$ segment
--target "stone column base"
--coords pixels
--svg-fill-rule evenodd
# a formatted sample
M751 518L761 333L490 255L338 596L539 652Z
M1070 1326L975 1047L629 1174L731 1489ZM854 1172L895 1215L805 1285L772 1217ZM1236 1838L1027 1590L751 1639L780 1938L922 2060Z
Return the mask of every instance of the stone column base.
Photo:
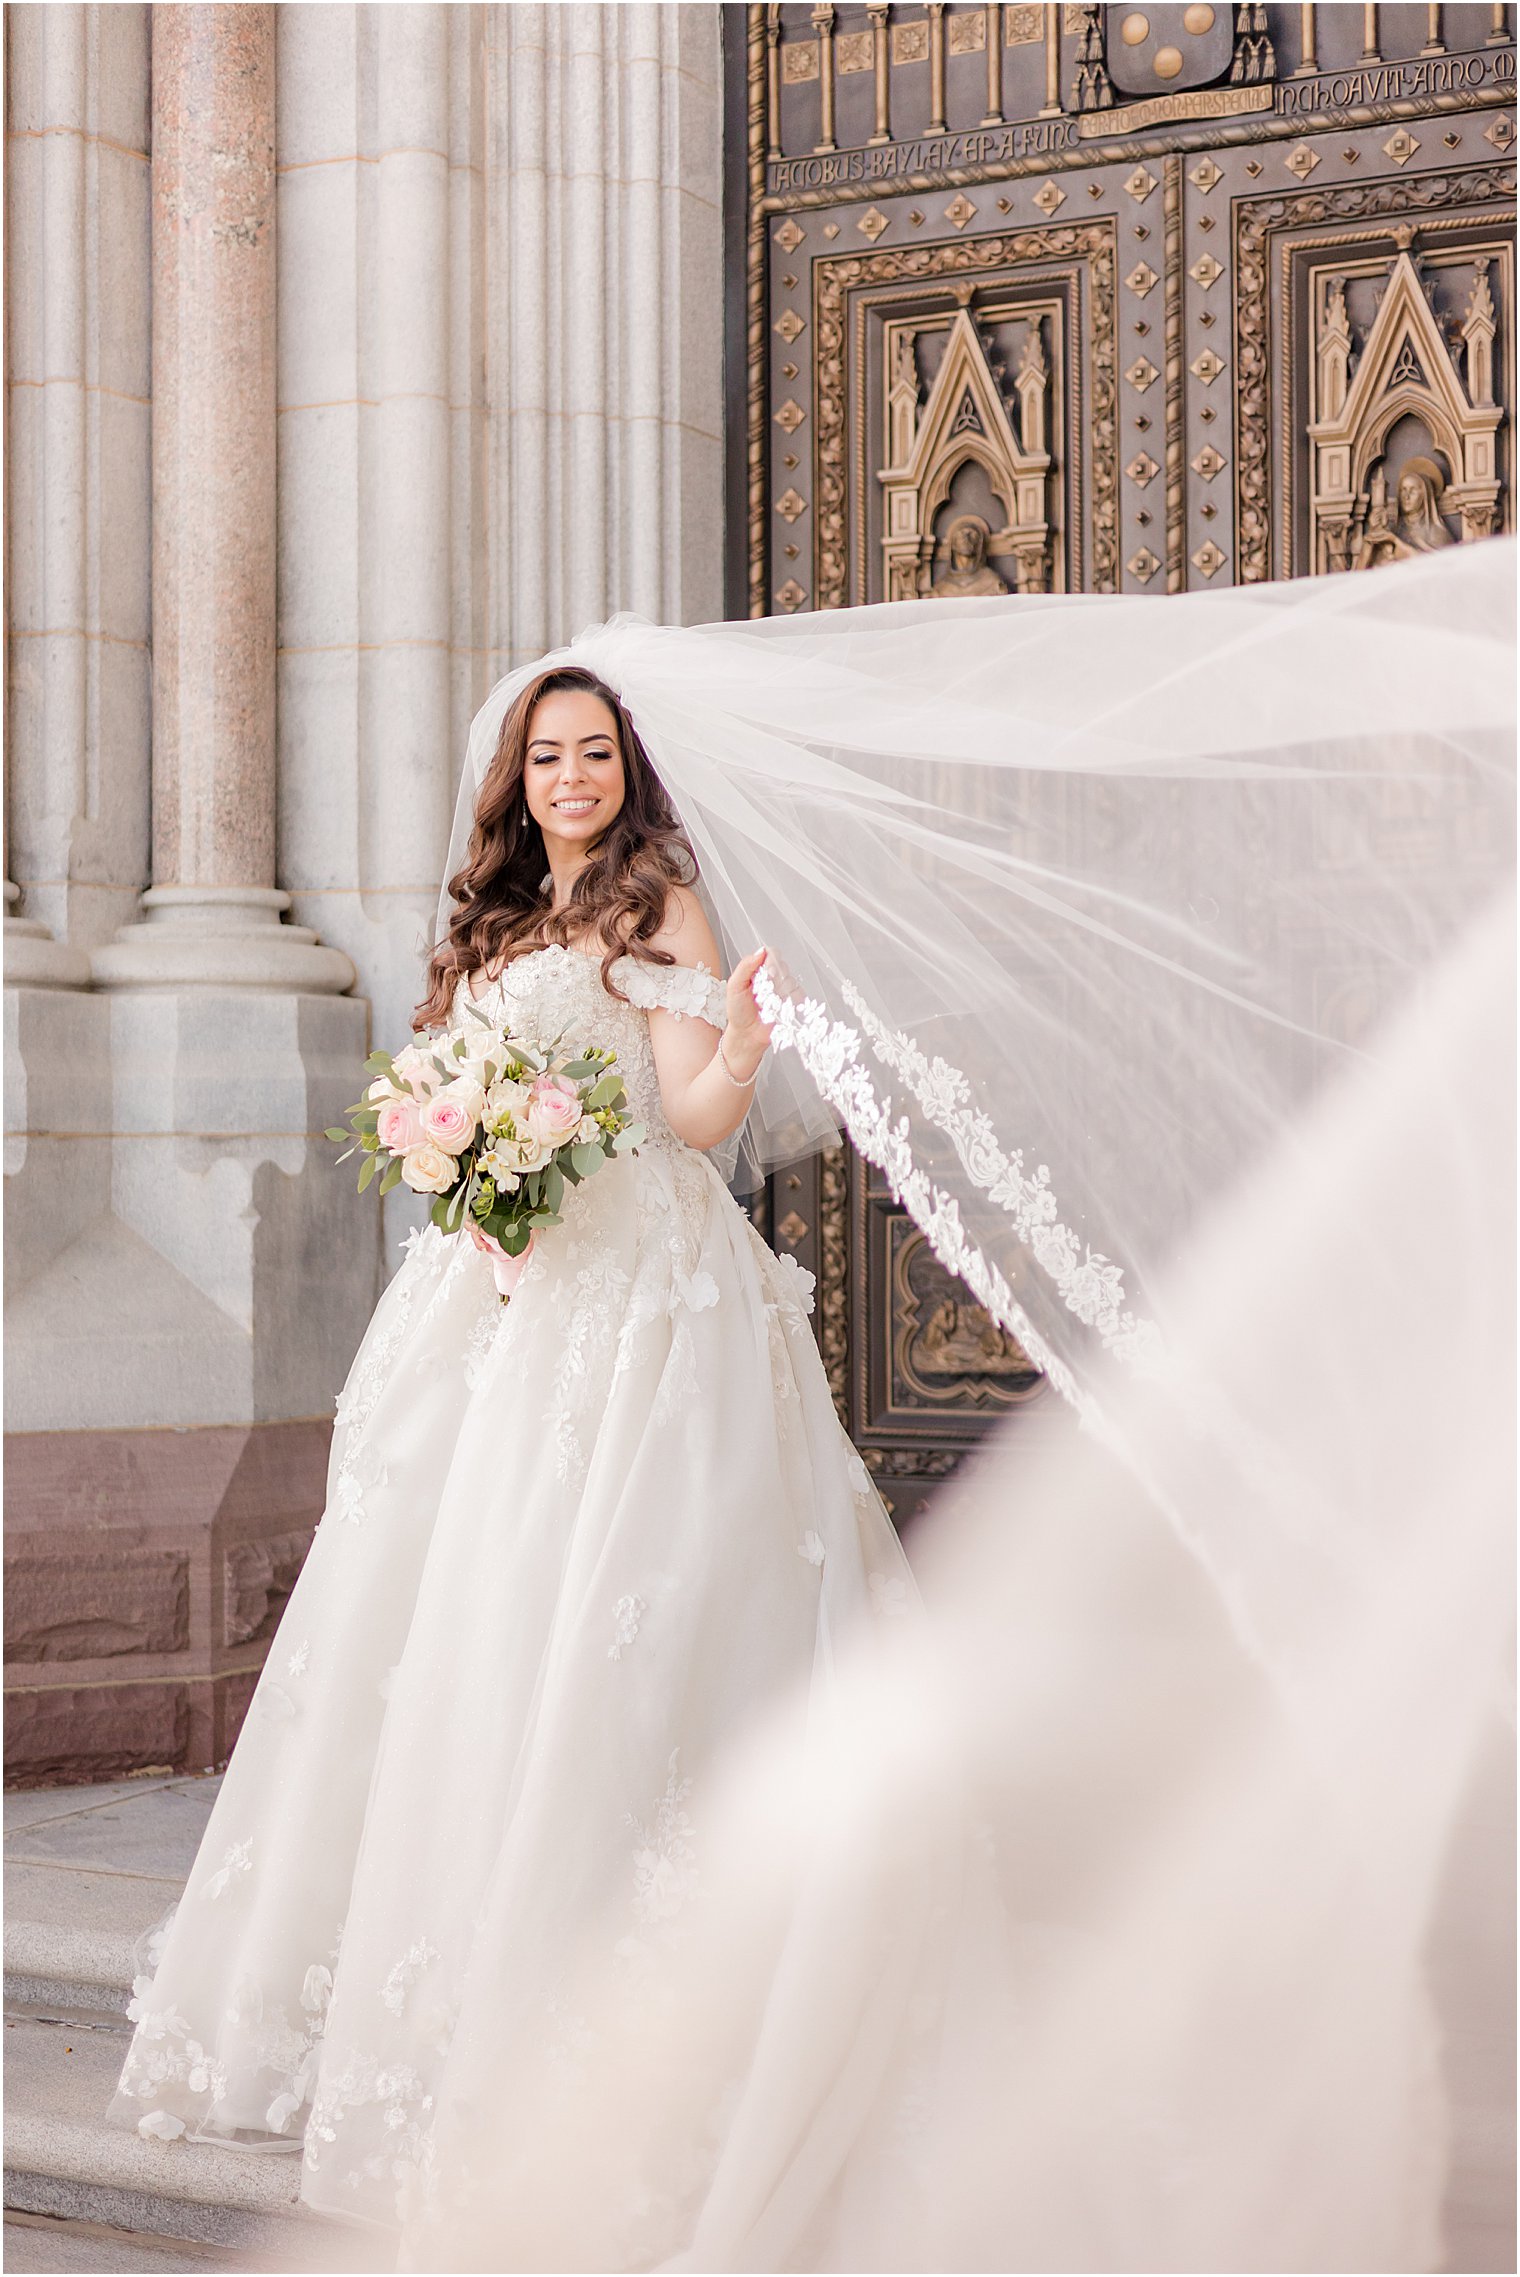
M320 945L313 930L280 922L291 898L277 889L176 887L153 887L141 897L146 921L120 929L112 943L94 952L91 964L96 986L113 989L260 988L295 994L342 994L354 987L355 968L343 952Z
M89 960L82 951L55 940L45 923L12 913L12 906L19 898L19 890L9 879L5 883L4 954L4 979L6 986L79 988L88 986L91 978Z
M154 1767L188 1771L220 1766L232 1749L268 1647L323 1510L330 1425L325 1419L194 1430L44 1432L7 1435L5 1485L6 1785L96 1783Z

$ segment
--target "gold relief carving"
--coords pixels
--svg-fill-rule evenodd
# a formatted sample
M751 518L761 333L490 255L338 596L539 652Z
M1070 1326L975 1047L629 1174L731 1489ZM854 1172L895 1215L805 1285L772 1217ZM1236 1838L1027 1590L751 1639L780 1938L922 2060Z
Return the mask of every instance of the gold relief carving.
M807 598L806 590L793 578L789 578L775 593L774 598L784 613L794 613ZM780 1231L785 1231L784 1224ZM804 1225L803 1232L807 1230Z
M779 131L777 48L770 32L780 23L763 0L750 0L746 13L747 138L746 143L747 216L745 234L745 344L747 381L745 410L746 608L751 619L766 614L768 572L766 494L769 486L767 404L767 306L768 226L762 207L766 183L767 150Z
M1271 258L1274 242L1297 230L1313 230L1335 222L1368 224L1358 235L1373 241L1390 236L1402 222L1447 209L1478 209L1514 195L1514 167L1498 164L1390 181L1368 181L1238 202L1235 219L1236 576L1243 583L1272 577ZM1290 515L1283 532L1280 574L1292 574ZM1286 340L1279 349L1286 372L1292 356ZM1350 558L1350 530L1344 546Z
M1458 334L1464 377L1460 377L1409 249L1396 252L1376 313L1356 360L1344 279L1332 276L1316 289L1311 340L1317 417L1308 429L1314 456L1311 499L1316 569L1363 568L1454 543L1445 515L1457 516L1463 541L1492 534L1496 524L1499 488L1496 436L1504 415L1493 394L1493 347L1497 326L1488 259L1480 259ZM1429 442L1429 453L1408 454L1390 471L1385 454L1396 427L1409 435L1410 423Z
M1048 402L1050 374L1038 315L1027 326L1014 387L1019 404L1017 433L970 313L964 306L956 313L934 383L920 409L914 327L903 323L889 329L886 397L889 464L878 472L883 491L883 564L887 598L1001 593L1009 588L987 557L1012 558L1018 591L1043 593L1050 585ZM1005 527L995 532L978 514L955 515L942 532L936 526L961 468L979 465L1003 513Z
M818 1156L819 1266L815 1303L821 1356L837 1412L848 1430L850 1423L850 1366L849 1221L850 1149L844 1142Z
M1035 194L1032 202L1049 218L1054 214L1065 201L1065 192L1054 182L1047 179Z
M805 421L807 415L804 409L793 399L789 398L774 415L775 423L790 435Z
M894 1293L892 1387L894 1407L902 1404L903 1390L916 1402L983 1408L1039 1386L1039 1372L1015 1338L1003 1329L957 1284L937 1272L930 1288L919 1290L914 1281L924 1273L919 1251L927 1246L917 1228L894 1242L893 1271Z
M1226 367L1222 358L1211 348L1205 348L1193 361L1189 369L1206 385L1210 385Z
M1083 140L1136 132L1168 124L1236 117L1273 110L1274 92L1270 85L1230 87L1211 87L1161 94L1108 109L1086 112L1077 121L1077 133Z
M1207 577L1212 577L1228 558L1212 539L1208 540L1191 555L1192 563Z
M1160 280L1156 271L1146 262L1142 260L1129 274L1124 281L1127 287L1141 297L1146 296Z
M1160 375L1157 368L1149 359L1142 355L1134 360L1126 369L1124 377L1138 392L1145 393Z
M1162 566L1157 556L1147 547L1141 547L1126 563L1126 569L1143 583L1147 583Z
M839 35L835 43L836 69L842 74L863 73L873 68L873 33L868 30Z
M1160 470L1158 463L1146 451L1141 451L1125 468L1126 475L1141 487L1147 486Z
M803 242L805 232L789 215L774 232L774 241L789 255Z
M789 41L781 47L782 77L788 85L816 80L819 75L819 45L816 40Z
M1046 8L1042 5L1022 4L1005 6L1005 44L1009 46L1038 43L1044 39Z
M792 345L806 327L805 320L796 311L787 309L774 325L774 330L788 346Z
M1123 184L1124 191L1138 203L1142 203L1156 187L1156 178L1143 164L1134 168Z
M1211 481L1226 464L1226 460L1212 444L1207 444L1197 453L1191 462L1193 468L1203 479Z
M893 25L891 40L892 63L907 64L925 61L929 55L929 28L926 19L915 22Z
M1498 150L1502 152L1508 149L1514 142L1516 133L1515 122L1505 115L1501 115L1493 121L1484 133L1484 139L1488 141Z
M983 10L964 8L946 19L947 51L952 54L960 54L984 51L986 43L986 22Z
M1302 143L1284 156L1285 167L1301 181L1314 171L1320 162L1319 154Z
M1420 147L1419 141L1401 124L1382 146L1385 155L1402 167L1417 153Z
M856 223L857 231L872 242L890 226L888 217L873 206Z
M1085 367L1082 376L1091 444L1088 504L1092 539L1090 590L1116 591L1119 565L1118 529L1117 276L1115 223L1109 218L1016 230L965 241L912 245L821 260L815 264L815 419L817 427L815 605L821 608L846 606L851 596L848 502L849 368L846 327L852 295L860 288L916 284L928 289L941 282L973 286L977 277L1027 264L1071 260L1086 263ZM1074 462L1082 447L1082 435L1070 434L1067 449Z
M977 212L977 207L960 192L944 211L944 217L958 230L963 230Z
M793 487L789 486L779 499L775 500L775 509L790 525L806 510L806 502Z
M1186 584L1182 556L1185 542L1184 387L1182 161L1172 154L1163 161L1163 210L1165 289L1164 358L1165 372L1166 552L1167 592L1181 592Z
M1204 195L1208 194L1222 177L1222 171L1211 157L1206 156L1189 171L1189 179Z
M778 1224L776 1230L781 1239L794 1249L811 1231L808 1223L794 1208Z
M1205 252L1192 266L1189 273L1202 289L1208 290L1223 272L1222 264L1211 254Z

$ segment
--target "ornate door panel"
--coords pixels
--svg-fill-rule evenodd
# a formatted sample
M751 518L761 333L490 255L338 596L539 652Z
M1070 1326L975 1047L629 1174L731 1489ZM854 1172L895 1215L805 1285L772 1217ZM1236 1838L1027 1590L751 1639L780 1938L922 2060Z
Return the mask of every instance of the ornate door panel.
M1301 573L1356 573L1396 556L1513 527L1514 9L1488 6L925 6L749 6L732 76L730 132L746 148L746 332L733 418L748 460L742 570L751 614L825 608L911 595L1054 590L1167 593ZM770 1236L820 1275L818 1329L841 1413L902 1517L1000 1415L1035 1433L1057 1425L1046 1388L1025 1357L942 1271L873 1175L848 1152L779 1175L767 1198Z

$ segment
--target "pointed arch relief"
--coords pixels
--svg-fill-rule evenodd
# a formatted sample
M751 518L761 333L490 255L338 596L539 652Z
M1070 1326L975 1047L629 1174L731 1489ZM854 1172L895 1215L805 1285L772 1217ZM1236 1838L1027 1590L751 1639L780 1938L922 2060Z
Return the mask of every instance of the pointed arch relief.
M919 337L928 331L944 336L944 319L901 320L887 328L886 444L890 463L878 471L884 499L882 543L888 598L1057 590L1065 582L1051 515L1051 383L1053 356L1045 328L1060 321L1060 310L1030 309L1013 371L991 362L970 306L963 302L950 322L942 353L926 389L920 376Z
M1308 428L1313 461L1312 514L1315 568L1322 572L1357 570L1492 534L1501 526L1500 431L1506 417L1493 392L1493 353L1497 323L1490 256L1476 255L1462 312L1443 329L1414 251L1414 229L1401 228L1372 319L1358 347L1345 276L1321 273L1313 289L1315 417Z

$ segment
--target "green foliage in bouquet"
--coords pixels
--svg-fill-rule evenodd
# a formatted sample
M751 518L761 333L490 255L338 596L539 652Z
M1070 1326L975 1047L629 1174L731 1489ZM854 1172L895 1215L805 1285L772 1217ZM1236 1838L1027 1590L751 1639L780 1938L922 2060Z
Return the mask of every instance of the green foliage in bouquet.
M544 1048L514 1037L470 1004L466 1008L483 1032L476 1040L460 1034L448 1044L413 1043L394 1057L377 1049L365 1063L372 1079L365 1098L347 1110L349 1126L328 1129L327 1138L346 1147L340 1161L361 1153L358 1188L362 1194L377 1177L382 1196L401 1182L432 1197L431 1221L447 1233L456 1233L468 1218L509 1256L520 1256L536 1233L559 1224L565 1190L592 1175L610 1158L634 1150L645 1134L629 1114L622 1074L612 1053L559 1038Z

